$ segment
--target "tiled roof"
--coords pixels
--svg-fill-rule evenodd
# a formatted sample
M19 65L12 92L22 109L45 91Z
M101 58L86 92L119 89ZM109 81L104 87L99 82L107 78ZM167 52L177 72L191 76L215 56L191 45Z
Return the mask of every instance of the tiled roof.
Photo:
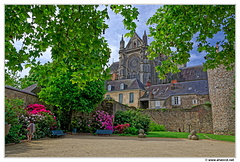
M169 96L180 95L186 95L191 94L202 95L209 94L208 87L208 81L206 80L197 80L195 81L180 82L173 84L165 84L153 85L148 88L146 93L141 97L143 99L149 98L150 93L151 95L152 93L154 97L152 98L159 99L165 99L169 97Z
M181 82L182 81L186 81L201 80L206 80L207 78L207 72L204 72L203 69L203 65L198 65L196 66L188 67L184 67L180 69L182 71L177 74L177 80Z
M133 79L125 79L119 80L109 81L107 82L107 86L110 85L113 87L112 91L120 91L120 85L122 82L125 86L124 90L125 88L125 90L128 89L140 89L145 91L144 86L144 84L139 81L139 80L135 78Z

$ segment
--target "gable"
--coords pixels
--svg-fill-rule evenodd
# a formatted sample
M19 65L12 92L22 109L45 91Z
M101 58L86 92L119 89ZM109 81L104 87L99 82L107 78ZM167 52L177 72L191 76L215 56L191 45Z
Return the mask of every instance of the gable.
M126 47L126 49L131 49L139 47L143 45L143 43L142 39L138 36L136 32L135 32L133 36L129 41Z

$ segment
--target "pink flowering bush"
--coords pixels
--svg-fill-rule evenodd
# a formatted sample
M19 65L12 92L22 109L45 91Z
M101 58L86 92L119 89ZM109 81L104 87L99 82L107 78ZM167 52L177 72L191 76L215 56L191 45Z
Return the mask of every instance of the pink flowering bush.
M44 105L36 104L29 104L26 109L25 107L26 114L23 114L19 116L19 121L21 124L23 129L21 131L22 134L26 134L27 133L26 129L27 127L30 123L30 121L33 121L36 126L36 132L34 135L34 139L37 139L42 138L46 136L50 133L52 132L50 131L56 129L59 127L59 123L53 113L49 110L48 111Z
M91 114L89 117L89 114L84 117L82 117L74 118L72 122L71 122L75 129L76 127L79 132L89 133L89 132L93 133L98 129L113 130L113 121L114 115L112 115L108 114L108 112L97 110L99 111L94 112L92 116ZM76 122L77 124L77 125L75 124Z
M101 129L112 130L113 130L113 121L114 115L109 115L108 112L98 110L96 113L97 114L93 116L98 123L99 121L101 125L100 126Z
M50 110L46 110L46 107L44 105L36 104L31 104L27 106L26 110L27 110L29 114L42 114L42 112L48 113L49 115L53 115Z

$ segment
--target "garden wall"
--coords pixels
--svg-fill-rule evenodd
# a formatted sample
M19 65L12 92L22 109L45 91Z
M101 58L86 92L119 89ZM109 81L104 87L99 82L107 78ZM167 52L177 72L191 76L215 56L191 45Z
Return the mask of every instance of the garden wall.
M226 68L223 66L218 67L220 68L216 68L212 70L208 70L208 77L210 101L212 105L213 124L213 128L214 134L235 135L235 108L233 108L235 105L235 69L232 71L226 71Z
M142 113L150 115L152 121L161 125L164 125L168 131L181 132L190 132L191 130L195 130L199 133L213 133L212 114L212 112L210 106L203 105L199 105L191 109L153 109L141 110Z
M26 91L14 88L9 86L5 86L5 97L10 99L14 98L14 99L16 98L25 100L24 101L24 107L28 107L26 106L30 104L34 104L36 103L46 105L44 104L40 101L39 100L36 94Z

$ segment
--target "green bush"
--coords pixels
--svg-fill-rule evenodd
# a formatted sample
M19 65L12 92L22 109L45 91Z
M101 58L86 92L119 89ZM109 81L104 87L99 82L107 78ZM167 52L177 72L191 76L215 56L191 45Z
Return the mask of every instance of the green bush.
M166 129L164 125L160 125L156 123L152 122L151 122L149 126L149 131L166 131Z
M5 143L19 143L20 141L21 140L25 138L25 136L20 132L22 128L22 126L20 122L19 121L19 115L22 114L26 113L23 108L24 101L20 99L7 99L6 97L5 102L5 122L12 125L9 131L8 135L5 136Z
M138 133L138 129L137 129L134 127L127 127L129 128L125 128L123 131L124 134L128 134L137 135Z
M140 112L132 110L127 110L129 111L117 111L115 115L114 124L114 126L116 126L120 124L124 124L129 123L131 128L129 129L131 129L135 128L136 130L143 129L144 129L145 132L147 132L149 128L150 118L149 116Z

